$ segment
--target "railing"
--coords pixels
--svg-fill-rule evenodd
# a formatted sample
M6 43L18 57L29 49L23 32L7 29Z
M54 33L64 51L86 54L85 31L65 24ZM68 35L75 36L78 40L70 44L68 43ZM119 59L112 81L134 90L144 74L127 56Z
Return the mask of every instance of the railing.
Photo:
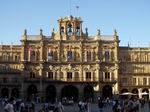
M6 80L0 79L0 85L12 85L10 86L16 85L20 85L21 83L21 81L19 80Z
M40 78L35 78L25 77L24 80L26 82L40 82Z
M107 79L105 78L100 78L100 82L103 83L117 83L118 82L117 78L111 78Z
M62 77L64 78L59 77L47 78L49 77L45 77L41 78L41 80L45 82L45 81L48 82L53 81L68 82L94 82L109 83L117 83L117 78L113 78L107 79L103 78L97 79L99 78L88 78L82 77L76 78L72 78ZM29 78L24 78L24 81L39 82L40 81L40 78L31 78L27 77Z

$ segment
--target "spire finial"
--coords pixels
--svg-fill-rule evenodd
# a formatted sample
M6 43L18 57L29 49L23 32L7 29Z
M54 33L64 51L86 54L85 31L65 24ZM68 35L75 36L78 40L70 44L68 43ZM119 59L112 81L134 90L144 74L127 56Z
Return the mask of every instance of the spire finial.
M117 36L117 30L115 28L114 32L114 36Z
M54 36L54 33L55 29L53 27L52 32L52 36Z
M97 28L97 35L100 36L100 32L101 33L99 28L98 30Z
M43 35L43 31L44 30L40 29L40 35Z
M27 29L24 29L24 34L22 35L27 35Z
M86 34L88 37L88 28L85 28Z

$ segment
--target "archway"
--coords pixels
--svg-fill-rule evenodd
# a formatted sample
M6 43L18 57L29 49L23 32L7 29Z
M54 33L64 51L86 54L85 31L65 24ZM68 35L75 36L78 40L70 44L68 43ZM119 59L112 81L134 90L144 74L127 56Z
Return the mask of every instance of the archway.
M79 100L78 99L78 94L79 94L78 90L75 86L71 85L67 85L69 86L65 86L62 88L61 95L62 98L66 97L68 99L73 99L75 101Z
M92 86L90 85L88 85L84 87L84 99L87 101L93 101L94 97L94 90Z
M11 96L17 98L19 98L19 90L17 88L13 88L11 92Z
M149 90L146 88L142 90L142 98L143 98L148 101L149 99ZM145 93L145 94L144 95L144 93Z
M9 96L9 92L8 88L3 88L1 91L1 96L4 98L8 98Z
M138 93L139 95L138 89L134 89L133 88L132 93L137 94L132 96L134 98L138 98L139 97Z
M106 97L112 98L112 87L109 85L105 85L102 89L102 94L103 98L108 98Z
M34 100L37 93L37 87L34 85L30 85L29 87L28 85L27 94L27 100L29 101Z
M122 93L128 92L128 90L126 89L122 89L121 92Z
M121 93L124 93L129 92L127 89L123 89L122 88ZM128 99L128 96L124 95L119 96L123 99Z
M55 102L56 96L56 89L54 85L48 85L46 89L46 101L49 102Z

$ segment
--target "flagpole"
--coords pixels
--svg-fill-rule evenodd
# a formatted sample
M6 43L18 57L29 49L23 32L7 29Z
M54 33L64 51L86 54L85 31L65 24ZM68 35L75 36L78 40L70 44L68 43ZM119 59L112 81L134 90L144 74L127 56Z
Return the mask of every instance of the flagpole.
M78 12L79 6L76 6L77 16L78 18Z

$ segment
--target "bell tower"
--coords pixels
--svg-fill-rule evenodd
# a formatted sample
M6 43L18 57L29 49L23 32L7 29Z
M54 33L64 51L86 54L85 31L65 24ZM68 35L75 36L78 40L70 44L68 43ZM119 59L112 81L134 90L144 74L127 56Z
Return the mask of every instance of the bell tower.
M75 18L71 16L68 17L62 18L61 17L58 21L59 25L59 36L61 40L77 40L81 39L82 33L83 35L82 30L82 21L80 17L79 18L75 17Z

